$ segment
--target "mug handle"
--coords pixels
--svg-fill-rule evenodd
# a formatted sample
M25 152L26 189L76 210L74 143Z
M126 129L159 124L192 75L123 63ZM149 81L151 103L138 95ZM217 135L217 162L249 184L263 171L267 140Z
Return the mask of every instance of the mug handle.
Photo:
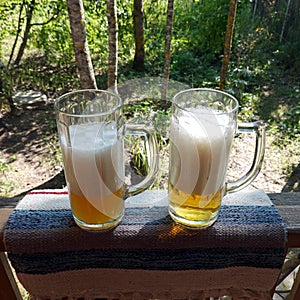
M235 181L228 182L226 186L226 193L230 193L238 191L242 189L251 183L256 177L259 173L261 169L265 151L265 144L266 136L265 132L266 124L262 121L256 121L258 122L242 123L238 123L237 130L238 133L255 133L256 137L256 141L255 150L253 161L251 166L247 173L240 178Z
M129 197L140 193L146 190L154 181L159 169L159 160L158 145L156 135L154 130L141 124L125 124L125 135L129 134L132 135L142 136L145 138L147 158L149 166L149 171L146 177L140 182L134 185L126 186L125 199Z

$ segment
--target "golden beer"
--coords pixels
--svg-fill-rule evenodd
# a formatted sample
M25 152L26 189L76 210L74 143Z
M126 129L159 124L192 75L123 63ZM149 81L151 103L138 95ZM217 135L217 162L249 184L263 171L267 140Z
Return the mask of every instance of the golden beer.
M173 219L184 225L191 227L207 226L210 223L217 219L218 213L221 205L221 201L223 196L223 189L219 189L216 193L205 195L191 194L187 194L181 190L177 189L169 182L169 211Z
M119 204L114 207L114 211L109 216L100 211L90 203L88 199L82 195L78 195L70 192L70 197L71 207L76 221L81 225L85 223L90 224L110 224L106 227L111 227L118 223L123 216L123 207L122 203L123 203L124 188L122 188L117 191L107 196L102 199L98 199L99 202L107 202L114 201L115 197L117 197L120 199ZM104 230L106 225L103 225Z

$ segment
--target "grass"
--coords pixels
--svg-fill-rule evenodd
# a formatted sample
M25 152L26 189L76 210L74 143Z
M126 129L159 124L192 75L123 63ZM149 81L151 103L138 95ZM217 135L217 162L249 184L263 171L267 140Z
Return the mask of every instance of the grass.
M0 160L0 196L6 197L13 191L14 187L14 186L9 180L6 175L9 172L13 171L13 168L11 164L15 159L15 155L12 155L8 161L3 160L5 159Z

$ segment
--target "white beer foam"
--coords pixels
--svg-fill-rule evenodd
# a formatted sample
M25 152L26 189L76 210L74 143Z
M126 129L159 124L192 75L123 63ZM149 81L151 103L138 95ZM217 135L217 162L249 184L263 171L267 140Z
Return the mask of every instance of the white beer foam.
M230 118L225 114L219 114L216 110L198 109L187 111L182 111L177 115L173 116L171 130L171 140L176 149L176 151L173 146L173 151L178 153L178 155L171 155L171 182L179 189L188 194L195 193L205 195L217 192L224 185L226 170L228 162L231 143L233 135L233 128L230 124ZM202 201L199 205L207 205Z
M95 208L108 216L116 216L115 210L120 210L124 200L112 194L120 189L123 183L123 156L121 140L118 142L116 124L113 122L108 124L100 123L72 125L69 128L71 147L66 148L69 156L71 151L73 170L78 185L82 193ZM102 201L98 200L110 195L109 201Z

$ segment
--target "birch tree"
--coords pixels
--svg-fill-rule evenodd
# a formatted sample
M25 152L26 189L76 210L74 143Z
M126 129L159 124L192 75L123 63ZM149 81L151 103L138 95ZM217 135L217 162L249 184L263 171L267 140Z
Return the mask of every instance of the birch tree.
M83 3L82 0L67 0L67 4L70 23L71 30L76 63L79 75L82 88L87 89L92 88L97 88L93 67L89 51L87 39L86 34L86 28L85 24Z
M118 28L116 8L116 0L107 0L107 10L108 32L108 45L109 49L108 66L108 72L107 87L115 89L117 85L117 69L118 63L117 65L118 53Z
M134 0L134 10L133 14L134 24L134 31L135 49L135 53L133 66L135 70L139 71L143 71L144 69L145 52L144 49L144 21L143 4L143 0Z
M225 40L224 47L224 52L221 69L220 76L220 89L223 90L225 86L226 81L227 73L230 57L230 53L231 49L233 32L235 19L236 15L237 7L238 0L230 0L230 2L228 18L226 30Z
M18 65L20 62L24 52L27 42L29 34L31 27L31 22L35 5L35 0L31 0L28 4L29 5L25 5L26 13L26 23L23 37L22 42L20 47L15 61L15 65Z
M17 33L15 37L15 38L10 55L8 62L8 65L9 67L12 61L17 44L18 40L20 36L22 24L22 14L25 3L24 2L24 0L20 6L18 17Z
M287 24L289 15L289 12L291 4L291 0L288 0L286 6L285 16L284 19L280 35L280 43L282 43L283 39Z
M174 6L174 0L168 0L167 17L166 26L165 43L165 47L164 68L164 72L161 97L162 102L162 106L167 106L167 91L170 72L171 56L171 50L172 30L173 26Z

